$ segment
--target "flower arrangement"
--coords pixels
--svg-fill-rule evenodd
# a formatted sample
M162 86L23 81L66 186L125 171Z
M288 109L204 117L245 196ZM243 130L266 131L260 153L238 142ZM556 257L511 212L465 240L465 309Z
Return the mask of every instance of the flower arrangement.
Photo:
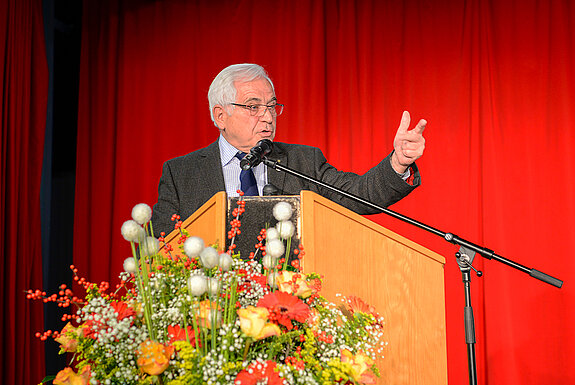
M305 253L301 245L291 250L292 210L290 203L280 202L274 207L273 214L278 221L277 227L261 230L255 252L243 260L235 248L234 239L240 233L241 215L245 210L245 201L239 199L229 235L231 245L226 252L218 252L216 246L205 245L202 239L188 235L177 216L172 217L180 231L179 249L164 243L163 233L159 240L152 237L151 210L146 204L135 205L131 219L122 225L122 234L131 243L133 256L125 260L119 283L113 292L105 281L98 285L78 277L76 268L72 266L76 282L86 290L82 299L63 284L58 294L49 296L39 291L28 290L28 298L55 302L64 307L76 306L77 311L62 318L69 323L59 332L36 333L40 339L54 338L61 345L61 352L71 355L71 365L45 381L53 380L53 384L155 384L178 385L201 384L373 384L379 374L373 360L381 354L383 321L374 309L357 297L343 297L340 305L333 304L320 296L321 278L318 274L303 274L298 267Z

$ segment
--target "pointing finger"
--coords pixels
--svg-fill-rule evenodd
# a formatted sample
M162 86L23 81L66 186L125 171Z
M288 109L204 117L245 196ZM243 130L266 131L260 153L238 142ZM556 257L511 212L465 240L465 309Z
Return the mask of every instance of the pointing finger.
M410 120L410 115L408 111L404 111L402 115L402 116L399 128L398 129L398 133L406 133L408 130L410 124L411 118Z

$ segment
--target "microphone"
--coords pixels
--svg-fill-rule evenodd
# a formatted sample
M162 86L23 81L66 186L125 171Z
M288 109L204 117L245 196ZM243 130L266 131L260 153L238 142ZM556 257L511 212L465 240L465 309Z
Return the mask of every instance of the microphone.
M280 195L280 191L275 185L271 184L266 184L263 188L263 196L276 196Z
M240 161L240 165L243 170L248 170L260 164L265 156L272 152L273 148L273 144L271 140L267 139L264 139L257 142L256 146L250 149L250 152Z

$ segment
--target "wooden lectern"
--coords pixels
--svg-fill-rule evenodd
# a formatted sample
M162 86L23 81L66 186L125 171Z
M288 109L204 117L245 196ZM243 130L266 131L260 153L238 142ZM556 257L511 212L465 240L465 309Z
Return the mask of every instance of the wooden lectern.
M329 200L309 191L302 191L300 198L299 236L306 252L303 262L304 272L315 272L324 276L322 294L332 302L339 303L336 293L344 295L356 295L374 307L385 319L384 339L388 344L377 364L381 374L378 384L409 385L447 385L447 364L445 315L444 268L445 258ZM225 245L227 201L226 194L222 192L215 195L195 213L183 222L182 227L187 229L190 234L202 237L207 244ZM175 242L179 234L175 231L165 238L168 243Z

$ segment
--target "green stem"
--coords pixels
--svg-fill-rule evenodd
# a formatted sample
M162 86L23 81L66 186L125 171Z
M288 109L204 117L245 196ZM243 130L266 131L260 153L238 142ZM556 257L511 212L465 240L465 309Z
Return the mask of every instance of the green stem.
M234 276L232 283L229 295L229 299L228 314L227 319L230 324L235 317L235 314L236 310L235 305L237 297L237 281L235 277Z
M216 301L212 301L213 295L213 293L210 297L209 304L209 313L211 320L211 328L210 332L211 336L211 350L215 352L216 346L216 330L218 310L218 302ZM212 304L215 304L215 308L212 307Z
M208 338L207 325L203 327L202 326L202 331L204 343L204 355L207 355L208 351Z
M193 313L192 316L192 321L196 343L196 349L199 350L199 346L200 334L199 328L196 320L195 313ZM204 339L204 346L206 345L206 341Z
M243 357L243 361L245 361L248 353L251 342L251 341L249 338L246 342L246 345L244 349Z
M181 310L183 314L184 328L186 337L186 341L191 345L190 338L187 327L188 327L187 317L186 316L188 312L187 313L187 308L185 304L182 305L182 310Z
M153 225L151 220L147 223L149 223L150 234L153 238L154 236Z
M285 259L283 267L284 272L286 270L289 258L291 247L291 243L292 237L290 237L287 239L286 246Z
M155 335L151 319L151 308L152 307L148 308L149 302L145 291L142 282L142 278L140 274L141 272L139 267L135 275L138 288L142 296L143 304L144 316L146 321L146 325L151 339L155 341ZM137 255L135 247L134 242L130 242L131 244L132 252L135 259L140 267L140 261Z

